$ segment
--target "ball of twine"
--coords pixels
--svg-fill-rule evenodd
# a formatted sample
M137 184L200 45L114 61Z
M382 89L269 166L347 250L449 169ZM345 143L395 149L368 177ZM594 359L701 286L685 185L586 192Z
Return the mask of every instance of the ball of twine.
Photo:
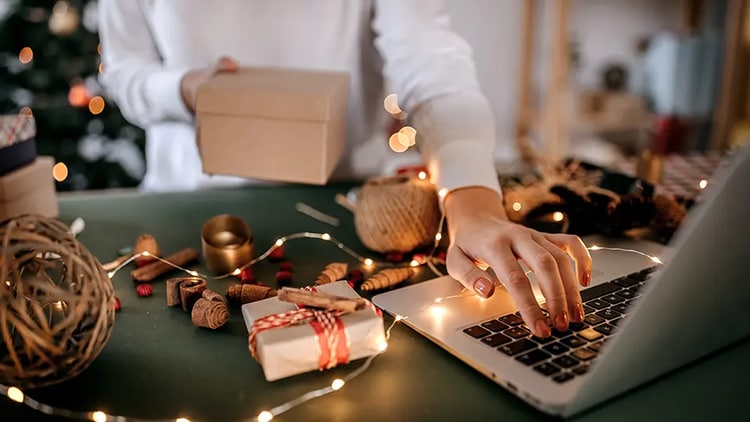
M57 220L34 216L23 216L0 224L0 248L2 252L0 292L0 382L25 388L32 388L59 383L75 376L88 367L101 351L111 335L114 321L115 301L112 284L96 258L68 232L68 228Z
M365 246L374 251L382 253L395 252L409 252L415 249L432 243L439 228L440 220L440 212L437 194L433 185L425 180L397 176L372 179L366 182L360 191L355 210L355 226L357 234Z

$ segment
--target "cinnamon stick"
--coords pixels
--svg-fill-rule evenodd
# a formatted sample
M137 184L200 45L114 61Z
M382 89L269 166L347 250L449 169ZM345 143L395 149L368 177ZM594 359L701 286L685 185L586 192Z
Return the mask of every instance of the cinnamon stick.
M150 282L162 275L174 269L171 265L161 261L157 261L131 271L131 278L134 283L145 283ZM199 253L196 249L188 248L180 251L164 259L175 265L180 266L184 266L199 258Z
M333 310L338 310L346 312L353 312L365 308L365 302L362 298L355 299L336 296L321 292L316 292L293 288L283 287L278 292L278 298L283 301L292 303L303 306L309 306Z

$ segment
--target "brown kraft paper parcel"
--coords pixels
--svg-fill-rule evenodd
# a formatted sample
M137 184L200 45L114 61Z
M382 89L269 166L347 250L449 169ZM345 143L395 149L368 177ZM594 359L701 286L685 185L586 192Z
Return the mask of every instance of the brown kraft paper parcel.
M236 72L218 74L200 87L197 94L197 140L204 173L237 176L262 180L323 185L328 181L346 147L346 126L349 79L347 73L267 68L242 68Z

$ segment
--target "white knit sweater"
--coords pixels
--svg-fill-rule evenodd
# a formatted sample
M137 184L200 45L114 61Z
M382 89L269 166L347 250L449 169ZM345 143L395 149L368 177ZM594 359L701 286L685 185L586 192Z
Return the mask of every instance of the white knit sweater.
M334 174L334 179L361 178L378 174L396 154L388 149L385 128L387 114L383 108L384 84L398 94L399 104L409 115L411 123L418 130L417 143L437 187L451 189L466 186L483 186L499 191L492 158L495 142L493 118L487 101L480 92L469 46L450 29L448 14L439 0L99 0L104 69L101 81L127 119L147 130L147 172L143 185L146 190L186 190L218 185L242 183L240 179L203 175L195 140L194 119L181 100L180 80L188 70L210 66L222 56L234 57L241 66L268 66L347 71L351 78L348 130L349 149Z

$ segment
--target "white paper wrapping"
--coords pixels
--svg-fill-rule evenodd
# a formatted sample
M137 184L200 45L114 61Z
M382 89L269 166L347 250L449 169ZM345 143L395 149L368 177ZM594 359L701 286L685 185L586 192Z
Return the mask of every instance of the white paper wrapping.
M258 360L263 369L266 380L271 381L318 369L320 351L316 335L309 324L265 330L256 336L256 347ZM385 333L382 318L372 310L368 308L341 316L341 319L345 326L349 348L349 362L376 354L385 341ZM242 314L249 332L253 322L268 315L286 312L297 309L296 305L282 301L274 297L260 301L242 305ZM316 287L319 291L338 296L350 298L360 297L345 280Z

